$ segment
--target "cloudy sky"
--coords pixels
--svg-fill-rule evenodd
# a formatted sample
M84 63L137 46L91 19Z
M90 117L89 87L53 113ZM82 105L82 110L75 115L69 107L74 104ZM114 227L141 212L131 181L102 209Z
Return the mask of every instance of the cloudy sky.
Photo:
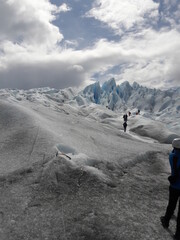
M135 81L148 87L165 88L180 86L180 0L82 0L0 0L0 88L17 88L24 89L47 86L58 88L73 87L83 87L96 81L102 82L112 77L115 78L118 84L126 80L132 83Z

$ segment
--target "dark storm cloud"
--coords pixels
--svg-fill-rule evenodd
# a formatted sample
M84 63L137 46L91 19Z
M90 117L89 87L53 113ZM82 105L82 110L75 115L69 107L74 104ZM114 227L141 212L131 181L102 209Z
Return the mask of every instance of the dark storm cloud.
M59 89L60 88L65 88L71 86L75 86L77 87L81 85L84 79L84 75L82 71L80 66L73 66L70 67L66 64L55 61L37 63L27 64L20 64L12 65L6 70L0 72L0 88L11 88L26 89L42 87L51 87Z

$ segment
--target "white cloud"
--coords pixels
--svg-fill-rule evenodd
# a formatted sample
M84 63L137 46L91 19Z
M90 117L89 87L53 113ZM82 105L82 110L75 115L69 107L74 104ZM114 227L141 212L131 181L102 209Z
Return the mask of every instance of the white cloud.
M63 37L58 28L52 24L57 13L60 9L46 0L31 1L25 0L2 0L0 3L0 87L21 88L30 88L48 86L58 88L62 88L70 86L81 86L86 84L92 77L95 73L100 73L100 79L107 80L109 76L113 76L113 72L114 66L119 66L119 73L117 70L114 76L119 80L137 81L142 84L155 87L174 86L178 84L180 74L179 70L180 60L180 34L176 28L172 29L166 28L156 31L151 28L143 28L147 16L156 19L158 5L150 0L144 2L134 0L120 1L116 1L100 0L95 2L104 3L88 13L96 15L96 17L110 25L115 31L119 32L118 26L130 30L136 23L141 27L121 36L119 42L108 41L104 39L97 40L96 44L91 48L76 50L77 42L65 40L60 48L59 43ZM112 7L112 12L106 17L105 14L110 6ZM61 5L64 12L69 9L67 5ZM130 12L126 7L130 6ZM131 12L131 18L129 17Z
M180 33L174 30L157 32L149 29L136 36L124 38L121 42L117 43L104 41L99 41L94 48L85 52L81 63L84 68L90 75L94 73L101 73L100 80L105 79L107 80L112 73L110 73L110 69L119 66L119 74L115 73L117 80L125 81L127 80L132 83L136 81L149 87L158 87L163 88L164 86L168 87L176 86L180 80L179 78L180 74L179 69L180 57Z
M164 0L164 4L169 8L172 6L175 6L176 5L178 0Z
M58 7L57 11L58 13L63 12L71 11L71 8L65 3L64 3Z
M127 80L130 82L136 81L147 86L154 87L162 87L171 80L171 85L176 86L179 80L179 75L180 33L174 30L157 32L149 29L137 35L131 37L124 37L121 42L117 43L104 40L98 41L92 48L80 50L66 49L62 50L57 48L49 54L37 50L33 52L22 46L8 42L3 44L4 48L0 47L4 53L0 58L0 86L3 87L31 88L41 86L49 86L59 88L71 86L81 86L86 81L90 79L93 74L102 72L101 73L107 81L108 77L107 72L116 65L120 67L119 75L117 72L116 74L117 80Z
M65 40L64 43L64 47L66 48L77 47L78 46L78 42L75 40Z
M94 8L91 9L87 14L87 16L92 17L105 23L110 27L115 30L117 34L121 34L125 30L129 30L135 26L141 28L144 23L145 23L146 18L153 18L153 19L158 16L158 10L159 4L158 4L151 0L125 0L127 1L121 0L96 0L95 3Z
M68 69L72 69L76 71L77 72L83 72L84 70L84 68L80 65L74 65L70 68Z
M176 0L164 0L162 3L162 7L160 8L164 9L161 11L161 18L162 22L167 23L168 23L171 28L174 28L180 30L180 1Z
M180 34L178 30L177 20L179 15L179 8L178 6L172 18L171 7L175 7L178 2L174 0L170 3L169 0L164 1L164 12L159 13L159 4L151 0L146 1L140 0L114 1L116 0L96 0L93 8L88 12L87 16L92 17L107 24L111 28L116 32L114 33L122 35L120 41L111 48L111 52L112 54L115 48L119 55L119 59L114 53L110 58L112 62L112 70L114 66L119 66L119 76L116 70L115 76L120 80L127 80L131 82L137 81L148 86L161 87L169 85L176 86L179 80L179 68L175 62L179 62L180 44ZM171 23L171 27L165 27L155 31L151 28L153 23L157 28L157 21L160 16L162 21ZM112 74L109 69L104 67L104 75L101 76L102 80L106 75L111 76Z
M56 17L55 13L58 11L58 7L52 4L46 0L37 0L39 1L31 0L33 1L25 0L0 0L0 41L5 40L16 42L26 45L38 45L39 47L43 45L49 47L53 44L62 41L63 35L59 31L58 27L54 26L52 22Z
M14 87L25 88L49 85L54 86L67 86L69 81L70 77L74 75L73 73L78 71L73 69L68 70L69 64L63 63L60 58L54 57L54 53L60 54L60 48L57 44L63 39L63 35L60 33L59 28L54 25L53 22L56 18L56 14L63 11L68 11L71 9L65 4L63 4L59 7L50 3L48 0L1 0L0 3L0 87ZM77 80L75 75L74 81L77 85L77 81L82 81L81 77L80 75L80 80ZM66 84L62 82L63 75L66 80ZM62 84L57 84L59 78L59 82Z

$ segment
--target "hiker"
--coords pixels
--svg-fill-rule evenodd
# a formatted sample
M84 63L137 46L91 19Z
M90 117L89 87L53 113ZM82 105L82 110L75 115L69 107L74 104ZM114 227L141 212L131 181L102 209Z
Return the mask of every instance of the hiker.
M128 115L131 116L131 112L129 110Z
M128 116L129 115L125 114L123 116L124 121L127 122L128 118Z
M124 132L126 132L127 124L126 120L123 124L124 130Z
M171 174L168 178L169 182L170 182L169 191L169 200L165 215L160 218L162 225L164 228L168 228L170 220L173 214L177 204L177 202L180 196L180 138L175 138L172 143L173 149L169 156L169 161L171 169ZM180 200L179 202L179 206L177 219L176 232L173 239L180 240Z
M138 112L137 110L136 115L139 115L140 114L140 110L138 108Z

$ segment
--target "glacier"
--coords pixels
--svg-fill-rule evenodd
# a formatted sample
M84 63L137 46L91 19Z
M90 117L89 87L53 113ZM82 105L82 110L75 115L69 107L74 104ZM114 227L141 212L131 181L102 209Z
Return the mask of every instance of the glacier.
M0 204L0 239L5 240L36 240L44 239L48 240L103 239L111 240L116 239L139 240L152 239L167 240L171 237L169 232L163 231L159 221L159 216L163 215L168 197L168 183L167 178L170 173L168 158L168 153L172 150L171 141L179 135L179 88L165 91L154 89L148 89L135 83L131 86L127 81L118 86L113 78L101 86L98 82L88 86L80 92L73 88L61 89L43 88L26 90L12 89L0 89L0 96L0 189L1 193ZM123 114L129 111L133 113L128 118L127 133L123 132ZM136 115L137 109L140 109L140 114ZM170 225L170 231L175 231Z

